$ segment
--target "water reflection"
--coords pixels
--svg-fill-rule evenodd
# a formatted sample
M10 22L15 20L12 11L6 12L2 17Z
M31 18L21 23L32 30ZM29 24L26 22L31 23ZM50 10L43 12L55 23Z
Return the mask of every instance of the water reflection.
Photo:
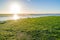
M27 15L23 16L21 15L19 16L15 14L12 16L0 16L0 21L12 20L14 20L26 18L33 18L46 16L60 16L60 15Z
M12 18L14 20L16 20L20 18L17 14L14 14Z

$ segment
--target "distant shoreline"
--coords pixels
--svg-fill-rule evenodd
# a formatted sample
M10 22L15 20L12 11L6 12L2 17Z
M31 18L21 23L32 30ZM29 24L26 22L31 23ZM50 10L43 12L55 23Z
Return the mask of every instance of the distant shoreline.
M17 14L18 16L22 16L31 15L60 15L60 14ZM0 14L0 16L13 16L15 14Z

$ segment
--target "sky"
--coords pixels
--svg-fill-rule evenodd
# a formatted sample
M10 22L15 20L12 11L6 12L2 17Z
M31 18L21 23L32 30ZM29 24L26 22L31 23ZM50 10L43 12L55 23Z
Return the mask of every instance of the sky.
M36 13L34 14L41 13L39 14L48 13L60 13L60 0L0 0L0 14L3 13L10 13L9 8L10 4L15 3L13 2L19 3L20 9L20 13Z

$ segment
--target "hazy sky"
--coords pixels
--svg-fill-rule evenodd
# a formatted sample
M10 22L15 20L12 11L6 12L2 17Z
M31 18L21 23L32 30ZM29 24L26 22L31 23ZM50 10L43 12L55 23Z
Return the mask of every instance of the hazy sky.
M20 13L60 13L60 0L0 0L0 13L9 13L9 5L14 2L20 3L19 4L21 7L20 11L21 9Z

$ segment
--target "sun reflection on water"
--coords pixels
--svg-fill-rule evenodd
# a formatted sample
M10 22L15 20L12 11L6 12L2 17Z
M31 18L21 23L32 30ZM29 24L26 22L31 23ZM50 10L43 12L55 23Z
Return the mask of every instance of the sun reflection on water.
M16 14L13 15L13 20L16 20L21 18Z

